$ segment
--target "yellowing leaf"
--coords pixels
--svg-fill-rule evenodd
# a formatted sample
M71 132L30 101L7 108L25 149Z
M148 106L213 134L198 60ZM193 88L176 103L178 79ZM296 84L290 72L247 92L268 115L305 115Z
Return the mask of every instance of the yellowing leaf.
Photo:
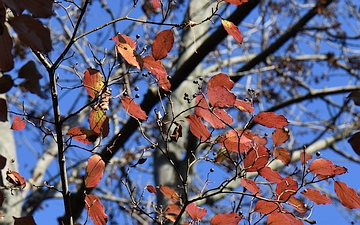
M100 181L100 179L103 177L103 173L105 168L105 163L99 155L93 155L88 159L88 163L86 168L85 185L86 188L92 188L96 186Z
M128 44L134 51L136 47L136 44L131 37L127 36L128 35L118 33L118 34L110 39L115 41L117 45L121 43Z
M147 120L147 117L146 112L141 109L140 105L139 105L131 98L127 96L125 96L121 98L121 101L124 108L129 114L135 118L142 120Z
M109 119L106 114L106 112L99 108L95 109L91 109L89 117L90 129L91 130L100 135L101 134L103 138L107 136L109 132Z
M136 67L140 70L142 70L144 62L140 55L128 44L126 43L120 43L116 45L116 49L129 64Z
M232 36L235 40L241 44L242 44L243 40L243 37L238 27L231 22L227 20L223 19L221 20L222 24L227 33Z
M174 42L174 36L172 30L164 30L157 34L152 45L152 56L153 56L155 60L160 60L166 57L168 53L169 52L170 52L173 46Z
M85 87L87 92L91 98L96 98L100 93L104 85L102 73L101 75L100 71L94 69L88 68L84 73L84 87Z

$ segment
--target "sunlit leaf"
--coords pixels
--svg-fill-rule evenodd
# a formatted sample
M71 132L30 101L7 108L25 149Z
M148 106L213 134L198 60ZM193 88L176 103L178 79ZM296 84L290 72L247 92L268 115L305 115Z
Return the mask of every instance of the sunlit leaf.
M171 85L170 81L168 80L167 73L160 60L156 61L153 56L147 56L143 58L144 62L144 65L148 70L149 71L156 76L157 82L160 87L164 90L166 91L170 91Z
M256 212L263 214L269 214L275 211L276 210L281 206L277 204L276 203L271 201L259 200L256 204L254 210Z
M173 222L175 222L177 217L180 213L181 211L181 207L175 204L171 204L167 205L167 206L164 211L165 215L166 218Z
M155 60L160 60L166 57L171 50L173 46L174 42L174 35L171 29L167 30L164 30L157 34L152 45L152 56L153 56Z
M35 221L34 220L33 216L29 215L30 216L19 217L21 218L13 217L14 219L14 225L36 225Z
M218 143L225 148L230 151L236 152L237 153L241 153L249 150L253 144L253 140L248 137L244 135L244 131L242 130L234 131L236 130L230 130L224 135L226 136L220 136L219 140L218 138Z
M130 115L138 119L143 120L147 120L147 116L145 112L141 109L140 105L139 105L131 98L127 96L125 96L121 98L121 101L124 108Z
M100 181L103 176L104 171L105 167L105 163L99 155L93 155L88 159L88 163L86 168L85 185L86 188L92 188L96 186Z
M291 205L296 211L302 214L306 213L309 210L306 207L306 206L303 201L299 199L294 197L293 195L292 198L291 196L287 203Z
M186 210L189 215L194 221L198 221L200 220L206 215L207 211L205 208L201 208L195 205L195 203L190 203L190 204L186 206Z
M347 173L347 171L348 171L346 167L342 166L335 165L335 170L334 174L337 175L339 175Z
M278 172L271 169L270 167L266 166L260 170L259 173L262 177L263 177L268 181L272 183L277 183L275 184L282 182L283 178L281 176Z
M224 0L225 2L238 6L248 2L248 0Z
M99 198L93 195L89 194L87 194L85 198L86 207L85 205L85 207L88 213L94 224L95 225L106 225L108 218L104 211L104 207Z
M214 87L218 87L220 86L225 87L230 90L234 87L234 83L227 74L222 73L218 73L210 78L208 82L208 88L210 89Z
M281 161L286 165L288 165L291 161L291 156L287 149L280 147L275 149L274 148L273 154L275 158Z
M303 225L304 223L299 219L298 219L291 213L283 211L284 212L274 211L273 213L269 214L268 218L267 225Z
M247 172L255 172L260 170L265 167L269 160L270 155L268 150L265 146L261 145L256 145L248 151L247 152L244 159L244 166Z
M18 116L14 116L13 118L13 122L11 126L11 129L14 130L24 130L22 129L26 128L26 124L24 120L20 117Z
M6 100L2 98L0 98L0 122L4 122L8 121L7 116L7 109L8 109Z
M142 70L144 63L143 59L142 58L131 46L126 43L120 43L116 45L116 48L117 50L126 61L128 63L133 66L137 67L140 70Z
M360 208L360 198L355 190L347 185L346 183L339 181L335 181L334 184L334 188L335 192L339 199L342 205L350 209L359 208Z
M0 77L0 95L1 93L5 93L7 92L13 87L14 83L12 77L9 75L5 74Z
M353 134L348 141L355 152L356 153L359 155L360 155L360 132L356 132L358 133Z
M237 26L231 22L227 20L223 19L222 20L222 24L227 33L232 36L235 40L241 44L242 44L243 40L243 38L242 34Z
M217 87L208 88L207 94L209 99L209 103L210 103L212 107L222 108L229 107L233 107L235 103L236 99L236 96L230 90L223 86L215 86Z
M21 186L23 188L27 187L26 186L26 181L23 176L22 176L17 172L8 170L6 173L6 180L12 184L16 187Z
M67 135L68 135L77 141L78 141L85 144L91 144L95 142L99 135L93 131L91 130L89 130L83 127L75 126L77 127L73 127L68 130Z
M151 185L147 185L146 188L150 193L152 193L156 194L157 193L156 188Z
M238 225L242 218L242 216L234 212L230 212L232 213L219 214L215 215L212 219L211 218L210 225L225 225L223 224L230 225Z
M118 33L118 34L110 39L115 41L117 45L121 43L126 44L128 44L134 51L136 47L136 44L131 37L127 36L128 35Z
M358 105L359 107L360 103L360 91L358 90L356 91L351 92L349 96L347 97L350 99L354 101L355 105Z
M334 176L335 174L335 166L330 160L326 160L321 158L317 159L315 159L310 165L309 169L313 174L317 175L330 176Z
M245 178L241 178L240 181L242 186L244 187L252 193L257 195L255 196L261 196L261 192L259 187L257 186L256 182L250 179Z
M84 86L88 94L91 98L95 98L99 96L100 92L104 86L103 77L100 71L94 69L88 68L84 73Z
M16 16L9 19L8 21L18 35L19 39L26 45L31 48L35 51L39 51L43 53L49 53L52 49L52 42L50 37L50 33L49 29L45 28L40 21L35 19L29 15L19 15L21 16Z
M204 125L199 117L193 114L186 116L186 120L189 122L190 126L190 131L194 136L198 138L202 141L204 142L208 142L210 141L210 137L211 135L206 126Z
M330 198L325 194L321 194L319 191L311 189L312 188L306 188L300 193L310 200L317 204L331 204L332 202Z
M272 133L273 143L274 146L277 146L286 142L289 138L289 130L286 128L279 128L277 129Z
M293 177L288 176L288 177L283 178L282 182L278 183L276 187L276 193L280 201L281 200L286 200L291 196L295 194L298 189L298 185L297 181L292 178Z
M288 125L288 122L286 118L282 115L277 115L273 112L262 112L255 116L255 117L253 121L256 123L257 123L269 128L283 128L283 127Z
M253 107L251 102L241 100L237 99L236 100L234 104L235 107L244 112L253 113L254 111L254 107Z
M109 133L109 119L106 114L106 112L99 108L95 109L91 109L89 117L90 129L91 130L100 135L101 134L103 138L107 136Z
M179 201L179 196L174 189L173 189L169 187L164 185L160 185L159 188L159 189L170 201L174 203Z

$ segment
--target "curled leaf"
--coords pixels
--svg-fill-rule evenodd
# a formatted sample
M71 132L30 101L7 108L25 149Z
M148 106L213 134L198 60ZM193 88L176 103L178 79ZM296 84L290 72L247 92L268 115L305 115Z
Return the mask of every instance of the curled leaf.
M26 186L26 182L23 176L22 176L17 172L8 170L6 173L6 180L8 181L15 186L15 187L20 186L23 188L27 187Z
M224 28L228 34L232 36L235 40L241 44L242 44L243 40L243 38L242 34L237 26L231 22L227 20L223 19L221 21Z

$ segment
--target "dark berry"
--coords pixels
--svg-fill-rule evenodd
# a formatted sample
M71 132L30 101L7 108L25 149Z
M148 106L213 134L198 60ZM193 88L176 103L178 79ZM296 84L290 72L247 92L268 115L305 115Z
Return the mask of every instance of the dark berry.
M140 37L140 35L138 33L136 36L136 39L139 39Z

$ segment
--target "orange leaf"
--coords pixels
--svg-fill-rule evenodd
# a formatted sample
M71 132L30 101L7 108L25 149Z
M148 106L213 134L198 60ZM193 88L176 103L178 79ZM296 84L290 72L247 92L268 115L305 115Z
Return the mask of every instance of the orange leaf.
M253 144L253 140L246 136L244 131L240 130L236 131L235 130L231 130L227 132L225 136L220 136L219 140L218 138L218 143L225 148L230 151L236 152L237 153L241 153L245 152L249 150Z
M288 202L296 211L302 214L306 213L309 210L306 207L306 206L300 199L296 198L293 196L291 197L290 198Z
M152 193L156 194L157 193L156 188L151 185L147 185L146 188L150 193Z
M244 161L244 166L247 172L253 172L258 171L265 167L269 160L270 155L269 154L268 150L265 146L261 145L255 145L254 147L249 150L245 156Z
M157 82L160 87L166 91L170 91L171 85L167 77L167 73L161 62L162 61L155 61L154 57L150 56L146 56L143 60L144 60L144 65L148 70L149 71L156 76Z
M273 112L261 112L254 118L254 122L262 125L269 128L283 128L283 127L288 125L288 122L286 118L282 115L277 115Z
M22 188L25 188L26 186L26 182L23 176L22 176L17 172L8 170L6 173L6 180L15 186L22 186Z
M7 116L7 103L5 99L1 98L0 99L0 122L4 122L8 121Z
M193 202L186 206L186 210L189 215L194 221L198 221L200 220L206 215L207 211L205 208L201 208L195 205Z
M29 215L31 216L26 216L19 218L13 217L14 219L14 225L36 225L36 224L34 220L33 216Z
M355 152L356 153L359 155L360 155L360 132L356 132L358 133L353 134L348 141L351 146Z
M233 120L232 118L225 110L221 109L210 110L204 95L200 94L201 95L197 95L195 101L196 99L195 106L196 104L195 110L195 114L200 117L204 118L204 120L210 123L213 128L225 128L225 123L230 124L234 121Z
M179 196L175 191L175 190L169 187L164 185L160 185L159 188L162 193L172 202L174 203L179 201Z
M280 147L281 148L276 148L273 153L274 157L279 160L283 162L286 166L287 165L291 162L291 156L287 149Z
M101 75L100 71L94 69L88 68L84 73L84 87L85 87L87 92L91 98L97 98L104 85L102 73Z
M93 155L88 159L88 163L86 168L85 185L86 188L92 188L96 186L100 181L100 179L103 177L103 173L105 168L105 163L99 155Z
M181 207L175 204L169 204L165 209L164 211L165 215L165 217L173 222L175 222L177 217L180 213L181 211Z
M286 128L279 128L275 130L272 134L273 141L273 145L275 146L285 143L289 138L289 130Z
M259 200L256 204L254 210L255 211L262 214L269 214L273 212L279 208L281 206L274 202L262 200Z
M147 116L145 112L141 109L140 105L139 105L131 98L127 96L125 96L121 98L121 101L124 108L129 114L135 118L142 120L147 120Z
M360 208L360 198L357 193L353 188L348 187L346 183L339 181L335 181L334 184L334 188L335 192L339 199L342 205L350 209L356 208Z
M244 101L242 100L236 99L235 103L234 104L235 107L244 112L252 113L254 112L254 108L251 103L251 102Z
M278 199L280 200L284 200L284 201L288 200L289 197L295 194L298 189L298 185L297 181L293 180L292 177L288 176L289 177L284 178L282 182L278 183L276 187L276 194L278 195Z
M256 182L250 179L245 178L241 178L241 185L243 186L252 193L255 194L257 195L255 196L261 196L260 188L257 186Z
M109 119L106 114L106 112L99 108L95 109L91 109L89 117L90 129L91 130L100 135L101 134L103 138L107 136L109 132Z
M5 74L0 77L0 95L1 93L5 93L7 92L13 87L14 83L12 77L9 75ZM0 61L1 63L1 59Z
M248 0L224 0L224 1L237 6L241 5L248 2Z
M52 42L50 36L50 31L46 28L43 25L40 21L35 19L29 15L22 15L16 16L8 19L8 21L18 35L19 39L26 45L36 51L39 51L43 53L49 53L52 49Z
M95 142L98 137L98 134L91 130L89 130L83 127L75 126L77 127L73 127L68 130L67 135L68 135L77 141L78 141L85 144L91 144Z
M335 174L335 166L330 160L326 160L321 158L317 159L315 159L311 164L309 168L309 169L313 174L317 175L330 176L334 176Z
M171 50L173 46L174 42L174 35L171 29L168 30L164 30L157 34L152 45L152 56L153 56L155 60L160 60L166 57Z
M319 191L308 188L306 189L305 189L300 193L310 200L317 204L330 204L332 203L331 199L324 194L321 194Z
M229 21L224 19L222 19L222 24L227 33L232 36L235 40L241 44L242 44L243 40L243 37L239 29L236 25Z
M140 55L128 44L126 43L120 43L116 45L117 52L118 51L126 61L128 63L132 66L134 66L138 68L140 70L142 70L144 62Z
M106 225L106 224L108 217L105 213L104 211L104 207L99 198L93 195L89 194L87 194L85 198L86 207L85 207L88 213L88 214L93 221L94 225Z
M273 170L269 167L266 166L260 170L259 173L262 177L263 177L268 181L274 183L280 183L283 179L280 174L276 171Z
M128 44L134 51L136 47L136 44L131 37L127 36L128 35L118 33L118 34L110 39L115 41L117 45L121 43L126 44Z
M268 218L267 225L303 225L304 223L300 220L295 217L292 213L286 212L282 212L274 211L273 213L269 214Z
M22 118L18 116L14 116L13 118L13 122L11 126L11 129L14 130L22 130L26 127L26 123L25 122Z
M232 213L224 214L218 214L213 217L210 222L210 225L225 225L223 224L230 225L238 225L242 218L242 216L234 212L230 212Z
M186 116L186 120L190 123L190 131L194 136L198 138L202 141L204 142L208 142L210 141L210 137L211 135L206 126L204 125L199 117L193 114Z

